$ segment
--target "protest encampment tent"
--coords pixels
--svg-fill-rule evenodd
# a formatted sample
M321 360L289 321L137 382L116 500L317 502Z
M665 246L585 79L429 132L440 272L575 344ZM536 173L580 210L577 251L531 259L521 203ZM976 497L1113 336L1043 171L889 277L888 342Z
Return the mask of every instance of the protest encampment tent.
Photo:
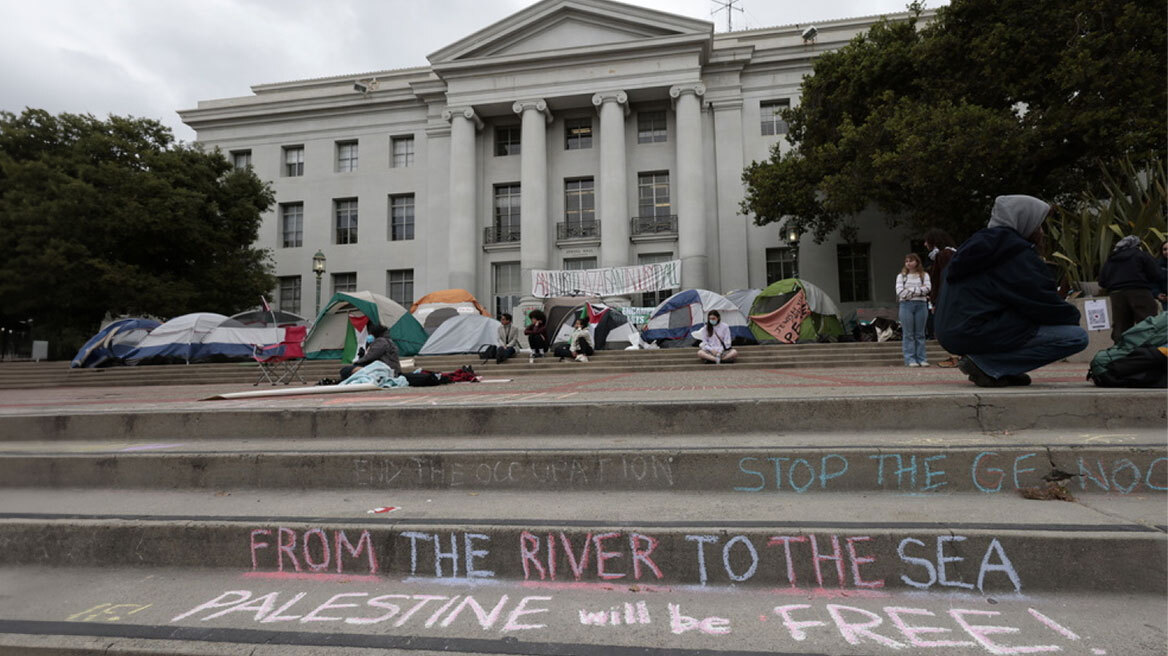
M415 356L426 342L427 336L421 325L404 307L385 296L368 291L336 292L318 315L304 343L304 351L308 359L340 359L351 362L356 356L358 347L364 345L364 338L371 324L385 325L401 356Z
M123 364L123 358L128 354L155 328L161 323L151 319L128 318L114 321L106 325L85 343L73 359L70 366L88 368L102 367Z
M272 344L278 344L283 341L285 333L284 327L273 325L255 325L247 326L232 318L228 317L203 337L200 342L192 345L190 362L251 360L259 347Z
M596 302L584 302L570 308L569 312L557 313L560 317L558 325L550 322L552 343L569 341L574 321L578 316L586 319L594 348L598 350L609 348L622 349L631 343L631 334L637 330L618 309ZM575 297L563 297L566 299ZM562 308L567 306L556 306Z
M487 317L492 315L477 300L471 293L463 289L447 289L428 294L417 300L411 305L410 312L423 327L428 335L432 335L439 326L452 317L463 315L475 314Z
M837 307L832 299L818 287L801 279L789 278L774 283L762 290L754 300L749 314L751 331L759 342L772 342L793 343L797 341L815 341L824 336L838 337L844 334Z
M501 325L498 320L478 314L461 314L444 321L428 338L419 355L433 355L477 353L482 346L498 345L498 330Z
M183 315L171 319L152 329L123 359L128 364L134 365L153 362L191 362L197 359L196 348L208 335L225 321L230 320L227 316L217 313L201 312Z
M729 327L732 337L751 342L756 340L747 325L747 319L734 303L725 297L709 290L696 289L678 292L657 306L652 314L642 335L645 341L668 340L664 345L668 346L672 339L684 344L693 331L705 324L708 313L712 310L718 310L722 323Z

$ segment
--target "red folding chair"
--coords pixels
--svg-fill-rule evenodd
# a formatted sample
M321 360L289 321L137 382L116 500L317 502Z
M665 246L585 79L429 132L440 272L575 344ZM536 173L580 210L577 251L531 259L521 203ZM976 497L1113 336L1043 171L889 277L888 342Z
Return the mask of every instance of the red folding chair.
M281 383L288 384L295 380L308 384L299 371L305 356L302 345L307 332L307 326L290 326L285 329L283 341L277 344L257 347L253 357L260 366L260 374L253 386L265 380L274 386Z

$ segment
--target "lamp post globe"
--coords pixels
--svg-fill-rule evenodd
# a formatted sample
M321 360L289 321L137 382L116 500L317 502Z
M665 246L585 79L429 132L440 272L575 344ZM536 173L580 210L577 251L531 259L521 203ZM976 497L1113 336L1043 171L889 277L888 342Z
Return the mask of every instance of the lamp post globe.
M326 257L322 251L318 250L314 255L312 259L312 269L316 277L315 315L319 314L321 301L321 279L326 270Z

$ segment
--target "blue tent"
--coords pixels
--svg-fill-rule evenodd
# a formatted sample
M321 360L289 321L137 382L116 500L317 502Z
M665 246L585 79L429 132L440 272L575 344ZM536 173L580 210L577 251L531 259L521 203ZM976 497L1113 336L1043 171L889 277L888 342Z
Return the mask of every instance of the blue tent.
M160 325L157 320L129 318L112 322L104 327L86 342L70 363L73 368L90 368L122 364L122 359L137 346L150 331Z
M728 326L733 337L753 342L753 337L747 326L747 320L736 305L725 297L707 290L695 289L678 292L654 308L642 337L645 341L668 340L685 340L696 330L705 324L708 313L712 310L718 311L724 324Z

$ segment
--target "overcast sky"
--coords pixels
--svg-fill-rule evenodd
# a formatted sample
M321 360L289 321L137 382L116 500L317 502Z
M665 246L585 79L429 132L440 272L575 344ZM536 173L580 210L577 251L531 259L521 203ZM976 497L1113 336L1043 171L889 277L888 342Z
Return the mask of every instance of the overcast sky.
M195 133L183 124L174 111L194 107L199 100L249 95L254 84L426 65L426 55L532 4L531 0L0 0L0 109L19 113L26 106L57 112L132 115L156 118L172 128L179 140L192 141ZM908 0L741 0L733 17L734 30L794 24L903 11ZM631 0L633 4L715 22L715 31L726 31L725 11L711 17L712 0ZM945 2L933 0L927 6L935 7Z

